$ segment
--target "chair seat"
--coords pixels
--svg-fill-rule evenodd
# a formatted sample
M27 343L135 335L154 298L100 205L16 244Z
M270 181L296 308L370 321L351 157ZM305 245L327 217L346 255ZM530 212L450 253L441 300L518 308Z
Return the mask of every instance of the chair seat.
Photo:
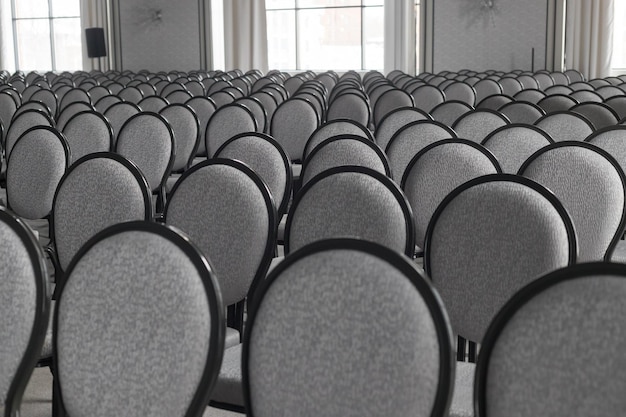
M46 330L46 334L40 356L40 360L51 358L53 353L53 336L52 338L53 333L52 328L53 330L53 320L56 303L53 299L50 305L50 315L47 328Z
M224 348L227 349L230 347L234 346L241 343L240 333L237 329L229 327L226 327L225 339Z
M626 263L626 240L619 240L617 244L611 257L611 261L613 262L622 263Z
M473 399L474 383L474 378L476 367L475 363L461 362L456 362L455 385L449 412L449 417L473 417L474 415Z
M225 350L220 371L211 395L211 402L214 403L226 405L230 408L244 407L241 364L242 350L242 343Z

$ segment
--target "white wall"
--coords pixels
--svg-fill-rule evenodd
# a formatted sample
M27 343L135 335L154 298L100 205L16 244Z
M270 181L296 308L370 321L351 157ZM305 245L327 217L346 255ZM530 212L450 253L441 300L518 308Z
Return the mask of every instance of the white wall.
M550 2L546 0L492 0L493 8L484 7L488 0L433 0L430 4L433 22L432 33L432 68L425 68L435 73L444 70L457 71L466 68L480 71L490 69L509 71L515 69L531 70L532 48L534 48L534 70L546 68L546 56L549 42L553 38L551 21L548 17Z

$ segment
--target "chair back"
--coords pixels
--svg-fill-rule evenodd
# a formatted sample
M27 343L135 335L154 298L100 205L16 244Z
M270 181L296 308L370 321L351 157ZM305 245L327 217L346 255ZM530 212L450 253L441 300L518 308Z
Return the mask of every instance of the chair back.
M99 152L110 152L113 148L113 132L111 126L108 121L103 115L96 111L84 111L74 115L65 125L62 132L66 139L71 152L72 160L70 164L88 154Z
M518 174L537 181L552 191L559 199L568 211L575 226L579 245L579 262L609 259L623 232L626 212L625 207L625 190L626 178L617 161L603 149L586 142L569 141L560 142L544 147L531 156L521 167Z
M412 122L423 120L433 120L428 114L416 107L402 107L394 110L388 113L379 123L376 128L375 135L375 142L384 150L386 149L393 136L400 130Z
M24 392L34 368L40 357L50 313L50 306L45 258L37 240L24 222L4 208L0 208L0 273L3 277L0 281L0 314L2 318L0 326L0 397L0 408L3 416L11 417L19 415L19 410Z
M545 111L535 104L525 101L516 100L504 105L497 110L509 119L511 123L533 124L546 114Z
M277 227L276 212L272 196L265 183L248 167L239 161L215 158L195 165L184 173L173 188L164 213L165 222L184 231L206 256L210 258L217 274L225 306L231 305L244 299L254 282L265 277L276 248L276 235Z
M520 290L502 309L494 320L485 338L478 360L474 390L477 416L548 416L565 415L579 417L590 415L604 417L622 414L625 404L623 394L626 389L626 382L622 374L626 361L622 343L625 337L623 321L626 316L626 307L623 300L626 295L626 267L622 264L590 263L568 267L549 274ZM579 341L585 341L585 347L581 348Z
M440 417L446 415L451 398L455 367L450 330L444 308L426 277L413 266L410 259L390 249L370 242L348 239L320 241L307 246L285 259L262 284L252 307L244 341L242 361L244 396L248 415L258 417L281 415L318 416L398 416L402 415ZM294 338L295 327L299 337Z
M53 332L54 344L55 381L64 415L113 416L201 416L205 409L213 385L217 377L223 353L224 333L223 308L218 284L208 261L184 235L172 228L149 222L131 222L113 226L104 230L83 246L71 264L56 303Z
M452 126L453 129L459 137L471 140L475 142L480 143L492 132L510 123L507 117L496 111L488 109L477 109L461 115Z
M22 134L33 127L42 126L53 127L54 123L50 117L44 111L37 109L30 109L18 114L17 113L7 126L6 136L4 144L5 157L8 161L13 147Z
M152 205L148 183L137 166L119 154L107 152L89 154L76 161L67 171L60 181L54 197L50 233L61 270L57 272L57 284L61 282L62 273L67 269L71 260L85 243L99 232L112 225L135 220L150 220L152 216Z
M480 177L463 184L451 192L438 207L429 224L424 249L424 267L441 296L449 312L453 330L463 337L481 344L487 328L499 310L514 293L528 283L551 271L572 264L576 261L576 239L573 226L565 208L549 190L533 181L512 174L497 174Z
M121 101L123 102L114 103L104 111L104 115L110 123L113 130L114 138L114 144L116 144L122 128L127 121L132 117L141 112L141 110L139 106L133 103Z
M372 134L365 126L355 121L348 119L334 119L323 124L314 132L308 140L305 147L303 156L305 160L317 145L329 138L340 135L347 134L361 136L372 141L374 141Z
M516 174L523 163L533 154L541 148L555 142L545 131L535 126L526 124L511 124L501 127L490 134L480 143L495 155L504 173Z
M242 133L252 133L257 131L256 121L251 111L244 106L235 104L219 107L211 117L208 123L205 135L205 146L209 157L213 156L216 150L232 137Z
M32 220L45 218L51 213L54 194L59 182L68 167L71 158L69 148L63 135L53 128L46 126L36 126L26 131L16 142L7 162L6 182L7 206L19 216Z
M289 253L315 241L332 238L345 237L358 238L376 242L413 257L414 249L413 214L404 194L392 180L379 172L366 167L350 166L341 166L326 170L306 183L295 197L288 214L285 232L285 254Z
M175 138L175 157L172 168L172 172L180 172L187 169L191 164L196 152L200 139L199 132L200 134L199 122L194 110L185 104L177 103L173 103L162 109L159 114L167 120L171 128Z
M283 102L276 110L271 120L270 129L271 135L285 150L290 159L294 162L303 160L304 148L309 138L318 127L320 123L320 117L314 107L309 101L299 98L292 98Z
M555 142L566 141L582 141L594 132L594 128L587 118L577 113L566 111L560 111L547 114L535 122L535 125L546 131L552 137Z

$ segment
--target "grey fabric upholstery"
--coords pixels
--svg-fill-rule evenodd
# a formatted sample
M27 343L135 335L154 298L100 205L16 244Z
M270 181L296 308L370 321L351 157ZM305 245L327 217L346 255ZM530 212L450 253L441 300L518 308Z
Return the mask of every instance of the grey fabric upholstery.
M281 415L316 416L447 416L454 365L449 346L450 331L426 279L410 264L410 260L395 252L391 253L376 245L368 245L369 249L361 249L354 241L343 247L328 241L311 246L298 256L288 258L275 269L261 292L251 315L243 352L244 391L249 415L260 417Z
M107 95L98 100L94 105L94 106L99 113L104 114L108 108L112 106L113 104L121 102L120 98L114 95Z
M500 416L568 416L579 417L592 415L602 417L621 415L626 405L623 393L626 387L622 372L626 363L622 342L626 336L623 325L626 309L623 300L626 295L626 272L623 265L600 264L576 265L551 274L516 296L507 306L482 350L478 365L477 394L479 415ZM585 341L584 350L574 341Z
M293 98L282 103L275 111L271 123L271 134L283 148L289 156L292 161L298 161L303 159L304 148L308 139L319 125L319 120L315 109L312 104L307 101L301 99Z
M116 147L116 152L135 163L145 176L151 191L158 191L170 173L175 154L175 142L172 130L167 121L161 116L155 113L142 112L131 116L119 131Z
M617 96L606 99L605 103L613 109L618 116L620 120L626 117L626 96Z
M75 115L81 112L88 111L93 111L94 107L88 103L79 101L72 103L65 107L59 115L56 120L56 127L59 131L63 131L68 121Z
M121 90L117 95L124 101L131 102L137 104L143 99L143 92L136 87L132 86L127 86Z
M514 175L502 174L478 178L459 187L443 201L432 218L426 238L424 260L425 269L446 305L454 332L480 344L489 325L498 311L516 291L544 274L575 262L576 242L572 224L563 206L544 188L537 184Z
M436 142L425 147L413 157L406 169L401 184L413 211L415 223L415 230L416 244L423 248L424 241L428 225L435 210L447 195L458 186L474 178L485 175L499 173L501 170L495 158L485 149L473 142L462 139L447 139Z
M456 138L456 133L448 127L440 123L428 120L423 120L407 124L396 133L388 144L386 150L386 154L389 160L392 178L399 184L401 181L405 170L412 158L422 149L432 143L445 139Z
M522 85L516 78L510 77L504 77L499 80L499 83L501 86L504 94L508 95L513 97L523 89Z
M502 94L502 88L498 82L494 80L488 79L482 79L473 85L476 94L475 103L479 104L486 98L490 96Z
M340 119L347 119L352 120L366 126L368 126L370 122L372 112L370 108L370 104L366 97L357 94L349 93L345 93L338 96L330 103L327 114L327 120L330 121Z
M611 156L601 149L584 142L563 142L544 147L529 159L520 169L519 173L542 184L552 191L561 201L571 216L576 229L579 246L579 262L605 259L609 255L623 229L624 207L625 202L624 189L624 175L618 164Z
M536 104L546 96L546 95L543 91L535 89L524 89L513 96L518 101L527 101Z
M491 151L496 157L504 173L516 174L523 163L535 152L541 148L554 142L545 132L535 126L523 124L511 124L498 129L490 134L483 140L482 145Z
M66 139L71 152L71 159L70 164L84 156L92 153L101 152L107 152L112 150L113 140L112 128L106 118L96 111L86 111L78 113L71 118L65 125L62 132Z
M576 100L581 103L589 102L593 102L602 103L604 99L599 94L592 90L579 90L573 92L570 96Z
M494 94L489 96L488 96L483 99L477 104L476 108L479 108L495 110L497 111L498 109L506 104L510 103L514 101L512 97L506 95L500 94Z
M378 99L373 110L374 114L374 124L377 126L380 121L388 114L392 111L398 108L410 107L414 107L414 99L410 94L400 89L393 89L383 93Z
M430 113L433 119L447 126L452 126L457 119L464 114L468 112L473 110L473 107L461 101L454 100L452 101L447 101L443 103L432 109L431 113Z
M0 260L0 270L3 278L0 282L0 340L0 408L6 416L18 415L19 408L25 388L41 351L49 314L49 301L47 287L47 275L42 253L34 237L26 225L4 209L0 209Z
M447 101L451 101L454 100L463 102L473 107L476 103L476 90L470 85L464 82L454 82L449 85L443 90Z
M604 99L606 104L606 100L612 97L620 96L624 96L625 95L625 91L618 87L613 85L609 86L602 86L596 89L595 92L599 94Z
M397 109L387 114L387 116L377 125L375 133L375 142L385 151L389 142L398 131L409 124L409 123L421 120L430 120L429 116L417 108L404 108Z
M238 105L230 105L219 108L211 117L206 128L205 144L209 158L229 139L239 134L256 132L256 124L254 116L246 107Z
M314 148L325 140L334 136L345 134L360 136L373 141L373 137L371 133L364 125L349 119L334 119L320 126L310 137L307 142L304 151L303 156L305 160Z
M3 133L6 137L7 130L10 125L12 119L17 109L17 104L14 98L9 94L5 92L0 92L0 121L5 128Z
M594 132L594 128L588 120L584 116L571 112L554 112L547 115L536 121L535 125L546 131L556 142L565 141L582 141Z
M545 115L545 111L535 104L528 102L516 100L499 108L498 111L504 115L513 123L533 124L543 116Z
M135 220L149 220L151 216L151 200L147 182L137 167L117 155L108 153L101 153L92 155L74 164L60 182L54 200L51 225L53 238L59 263L62 269L66 270L71 260L85 243L99 232L114 224Z
M323 141L312 151L302 165L301 180L303 185L322 172L333 167L352 165L353 166L362 166L370 168L385 175L389 175L389 167L388 162L383 152L374 142L369 139L354 135L339 135L327 139Z
M40 219L48 216L51 210L56 188L68 165L69 153L67 144L61 134L53 128L41 126L29 129L18 139L9 157L6 176L7 186L6 190L8 207L20 216L29 219Z
M17 141L22 135L25 132L29 129L36 126L53 126L53 121L42 111L33 109L24 112L12 120L8 126L4 143L5 157L9 158L13 147Z
M68 106L72 103L79 102L91 103L91 98L88 93L84 90L80 88L72 88L65 93L60 97L59 108L59 114Z
M474 384L476 365L475 363L463 362L456 362L454 390L449 412L449 417L474 417Z
M261 102L257 99L250 97L242 97L236 101L236 103L245 107L250 110L254 117L256 124L257 128L256 132L263 133L268 130L267 115L265 110Z
M256 274L264 274L274 251L272 245L275 245L275 208L267 203L272 200L268 190L260 187L256 174L239 162L219 159L215 159L194 166L186 172L173 190L165 211L166 223L179 228L189 235L191 239L211 261L218 278L224 303L227 307L245 298Z
M626 126L620 125L616 125L599 130L593 133L592 135L585 139L585 141L601 148L608 152L619 164L623 171L626 172Z
M238 135L226 142L216 153L215 157L238 160L249 166L267 185L275 203L278 214L282 216L286 210L291 191L291 164L286 155L278 143L268 136L254 133Z
M411 91L411 95L414 97L415 107L429 113L438 105L444 102L446 98L445 97L444 93L435 86L431 85L422 85Z
M194 156L200 139L199 132L199 121L194 111L189 107L183 104L175 103L164 108L159 112L168 122L175 136L175 159L172 167L172 171L177 172L181 171L189 167Z
M55 357L58 385L63 407L68 415L113 416L175 416L198 415L205 409L209 393L217 374L223 351L224 326L219 289L208 263L185 237L172 229L146 222L134 222L116 226L90 242L80 253L71 267L57 303L55 322Z
M211 396L211 401L221 404L226 404L230 406L241 407L245 406L243 393L241 361L242 355L242 344L239 343L225 349L220 370L219 375Z
M589 103L581 103L571 108L570 111L585 116L591 123L596 130L611 126L617 125L619 121L619 117L608 105L601 103L587 102Z
M338 167L326 171L302 188L292 204L288 215L285 233L285 254L290 253L314 241L339 237L350 237L373 241L409 255L413 255L413 223L412 214L404 196L393 182L379 173L363 167Z
M146 111L158 113L164 108L170 104L166 99L160 96L155 95L151 95L144 98L139 102L137 103L139 107L142 111Z
M140 113L141 109L136 104L127 102L120 102L112 105L103 113L104 115L110 123L113 130L114 140L114 144L116 144L122 128L125 123L133 116Z
M509 124L509 120L505 116L498 112L486 109L478 109L466 113L459 117L454 123L452 127L460 138L464 138L480 143L492 132L501 127Z
M206 136L206 132L209 121L216 109L215 105L211 100L206 97L194 97L185 103L194 110L198 118L200 129L200 139L196 155L199 156L206 156L206 144L204 139Z

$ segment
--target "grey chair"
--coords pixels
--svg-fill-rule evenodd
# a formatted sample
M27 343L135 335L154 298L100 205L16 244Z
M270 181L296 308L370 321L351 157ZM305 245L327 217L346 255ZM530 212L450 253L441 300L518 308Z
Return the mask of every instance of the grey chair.
M122 101L119 97L116 96L111 94L112 95L107 95L102 97L97 101L94 104L95 109L102 114L104 114L109 107L116 103L118 103Z
M7 130L16 111L17 111L18 105L16 99L11 95L7 92L1 91L0 94L0 121L5 128L3 133L6 135ZM5 137L4 134L2 138L2 143L5 144Z
M593 126L595 131L606 127L617 125L619 121L619 117L613 109L604 103L587 102L574 105L569 111L579 114L587 118L587 119Z
M71 103L64 108L60 113L56 119L56 127L61 131L63 130L67 122L76 114L85 111L94 111L95 109L91 104L85 102L80 101Z
M412 122L423 120L432 120L429 114L424 111L414 107L406 107L396 109L387 114L377 125L374 135L376 143L384 150L394 135L401 129Z
M21 217L32 220L47 218L51 211L55 191L69 164L70 156L70 150L64 137L56 129L46 126L36 126L25 131L15 143L8 159L6 177L7 207Z
M546 188L533 181L512 174L497 174L480 177L463 184L450 193L438 207L428 227L424 252L424 268L447 307L454 333L481 344L489 325L503 305L522 287L549 272L574 263L576 259L576 237L570 217L560 201ZM450 415L459 416L473 415L473 385L475 364L470 362L457 362L457 375ZM457 357L460 361L465 359L464 345L460 344ZM471 348L469 354L471 360L473 353Z
M135 86L125 86L117 95L124 101L131 102L137 105L144 97L143 92Z
M217 149L224 143L234 136L243 133L252 133L257 131L257 126L255 118L251 111L246 106L235 104L218 107L212 115L208 122L204 140L208 156L212 157Z
M200 129L200 139L196 155L198 157L205 157L207 156L205 140L202 139L206 137L206 132L210 118L216 110L215 104L207 97L194 97L185 103L185 104L192 108L198 118Z
M28 100L31 101L40 101L46 104L46 106L50 109L52 117L55 117L57 113L58 103L58 98L56 94L52 90L41 88L33 93Z
M397 131L387 145L385 152L389 161L391 173L391 177L399 184L406 169L412 158L421 150L430 144L440 140L453 138L457 137L455 132L450 128L438 122L427 120L421 120L409 123Z
M460 101L468 105L473 107L477 103L476 96L477 98L476 91L473 86L464 82L453 82L443 89L445 96L447 101Z
M506 76L501 78L498 82L502 88L503 94L513 97L518 93L522 91L523 87L521 83L515 78L510 76Z
M77 87L70 89L61 96L59 102L58 113L60 114L69 104L77 102L84 102L90 104L92 103L91 97L87 91Z
M518 174L534 180L549 188L561 201L570 214L576 230L579 247L579 262L609 260L623 232L626 219L625 176L617 161L604 150L587 142L567 141L549 145L536 152L521 166Z
M122 156L109 152L99 152L87 155L79 159L68 169L59 182L54 197L50 222L51 253L55 268L55 277L57 285L62 282L71 260L85 243L99 232L114 224L137 220L152 220L151 195L147 181L137 166Z
M320 126L320 118L314 106L308 101L300 98L295 97L283 102L275 111L271 121L270 128L271 135L285 150L293 162L298 162L303 160L304 147L311 134Z
M279 218L286 213L292 190L292 172L291 163L287 155L277 142L269 136L261 133L245 133L233 137L221 146L215 153L215 158L226 158L241 161L247 165L266 183L274 200Z
M347 134L361 136L374 142L374 138L371 132L363 125L355 121L348 119L335 119L322 124L311 136L308 140L305 146L303 156L305 160L314 148L330 137Z
M276 250L277 219L272 195L261 178L243 163L233 160L216 158L195 165L183 174L173 189L164 214L165 222L187 232L190 238L211 261L217 275L222 293L224 307L229 306L224 358L216 386L211 398L212 402L239 407L243 406L240 365L236 359L240 346L244 312L244 301L266 275L272 258ZM231 365L235 370L231 372Z
M477 106L486 98L495 95L499 95L503 94L503 90L499 82L488 78L486 78L479 81L473 85L473 87L476 93L476 97L475 102Z
M257 128L258 133L266 133L269 129L267 117L267 113L262 103L258 99L251 97L243 97L236 100L235 103L243 106L249 109L253 115L256 122Z
M513 96L516 100L521 101L527 101L536 104L548 95L544 92L535 88L532 89L524 89L520 91Z
M451 127L458 118L474 109L475 108L464 102L456 100L449 100L433 108L430 114L432 119L445 125Z
M0 409L4 417L15 417L20 415L20 407L24 392L41 353L50 313L50 303L48 291L48 279L44 256L37 240L24 222L15 215L4 208L0 208L0 234L2 238L0 242L0 268L3 278L0 282L0 293L2 297L0 304L0 338L2 342L0 346Z
M76 114L69 119L63 128L62 132L65 137L71 152L71 159L70 164L86 155L97 152L107 152L113 150L113 131L107 119L102 115L95 111L84 111Z
M359 238L377 242L412 257L414 253L414 237L413 214L404 194L392 180L383 174L366 167L350 166L341 166L324 171L305 184L295 197L288 214L285 235L284 249L287 254L315 241L331 238L344 237Z
M574 112L564 111L560 112L555 112L547 114L535 122L535 125L547 132L551 136L555 142L566 141L582 141L594 132L594 127L586 117Z
M54 317L54 334L56 374L55 382L59 400L59 415L126 416L202 416L221 363L224 339L223 309L219 286L209 262L185 236L175 229L149 222L130 222L107 228L85 244L69 266L67 278L62 286Z
M488 109L476 109L463 114L453 123L452 128L459 137L468 139L479 143L483 141L485 137L497 129L510 124L508 118L499 112Z
M414 99L410 94L400 89L394 89L383 92L377 100L373 109L374 121L374 125L378 126L379 122L388 114L395 109L409 107L414 107Z
M570 96L575 99L580 103L584 103L591 102L601 103L604 101L603 97L599 94L592 90L579 90L573 92Z
M345 134L331 137L324 140L315 147L303 162L301 176L301 185L305 184L321 172L334 167L350 165L367 167L388 176L390 175L390 169L388 161L383 151L371 140L358 135L353 135Z
M476 109L484 109L499 110L501 107L515 101L512 97L502 94L495 94L488 96L483 99L477 104Z
M142 111L146 111L158 113L164 108L168 106L171 103L166 99L157 95L151 95L144 98L137 103L136 103L141 110Z
M120 102L112 104L103 114L110 123L113 130L113 134L114 146L116 144L122 128L129 119L142 111L139 106L133 103L120 101Z
M454 377L454 361L450 330L444 308L426 277L415 269L409 258L382 246L359 240L339 239L318 242L302 248L279 265L263 283L251 308L242 355L245 400L247 415L258 417L278 415L319 416L387 416L402 415L439 417L447 415Z
M615 96L605 100L605 104L612 108L618 116L621 121L626 115L626 96Z
M196 153L200 140L200 128L198 118L194 110L190 107L184 104L178 103L173 103L162 109L159 114L167 120L171 128L175 138L175 158L172 167L172 172L179 173L189 168Z
M533 124L546 114L544 110L535 104L525 101L517 100L504 105L497 109L500 113L504 115L509 119L511 123Z
M412 158L408 164L400 183L414 214L415 230L415 241L419 248L423 250L428 225L436 209L446 196L458 186L474 178L490 174L500 173L501 169L494 155L485 148L475 142L464 139L443 139L426 146L416 154Z
M339 119L348 119L359 123L367 127L370 125L372 117L372 111L368 97L363 94L358 94L354 92L348 91L342 93L334 98L329 104L328 110L326 116L326 121L331 121Z
M510 124L500 128L488 135L481 143L484 147L490 150L498 160L503 172L505 173L516 174L523 163L533 154L538 150L554 142L550 136L543 130L535 126L524 124Z
M140 112L129 118L120 129L116 145L115 152L125 157L136 164L144 175L152 192L156 197L155 215L161 213L165 205L166 197L165 186L175 159L176 146L173 132L167 120L157 113L145 112Z
M622 414L625 404L623 395L626 385L621 371L626 363L622 342L626 336L621 323L626 313L623 299L626 294L626 266L607 263L589 263L565 268L549 274L523 288L505 305L494 320L485 338L477 366L475 390L477 416L507 416L566 415L576 417L592 415L602 417ZM585 349L580 348L579 341L584 341Z
M437 106L445 101L446 101L446 96L440 89L435 86L426 84L419 86L411 91L410 92L414 99L415 107L429 113Z
M53 127L54 123L52 120L44 111L35 109L27 110L13 118L7 128L4 145L5 157L8 161L13 147L22 134L31 128L39 126L46 127Z

